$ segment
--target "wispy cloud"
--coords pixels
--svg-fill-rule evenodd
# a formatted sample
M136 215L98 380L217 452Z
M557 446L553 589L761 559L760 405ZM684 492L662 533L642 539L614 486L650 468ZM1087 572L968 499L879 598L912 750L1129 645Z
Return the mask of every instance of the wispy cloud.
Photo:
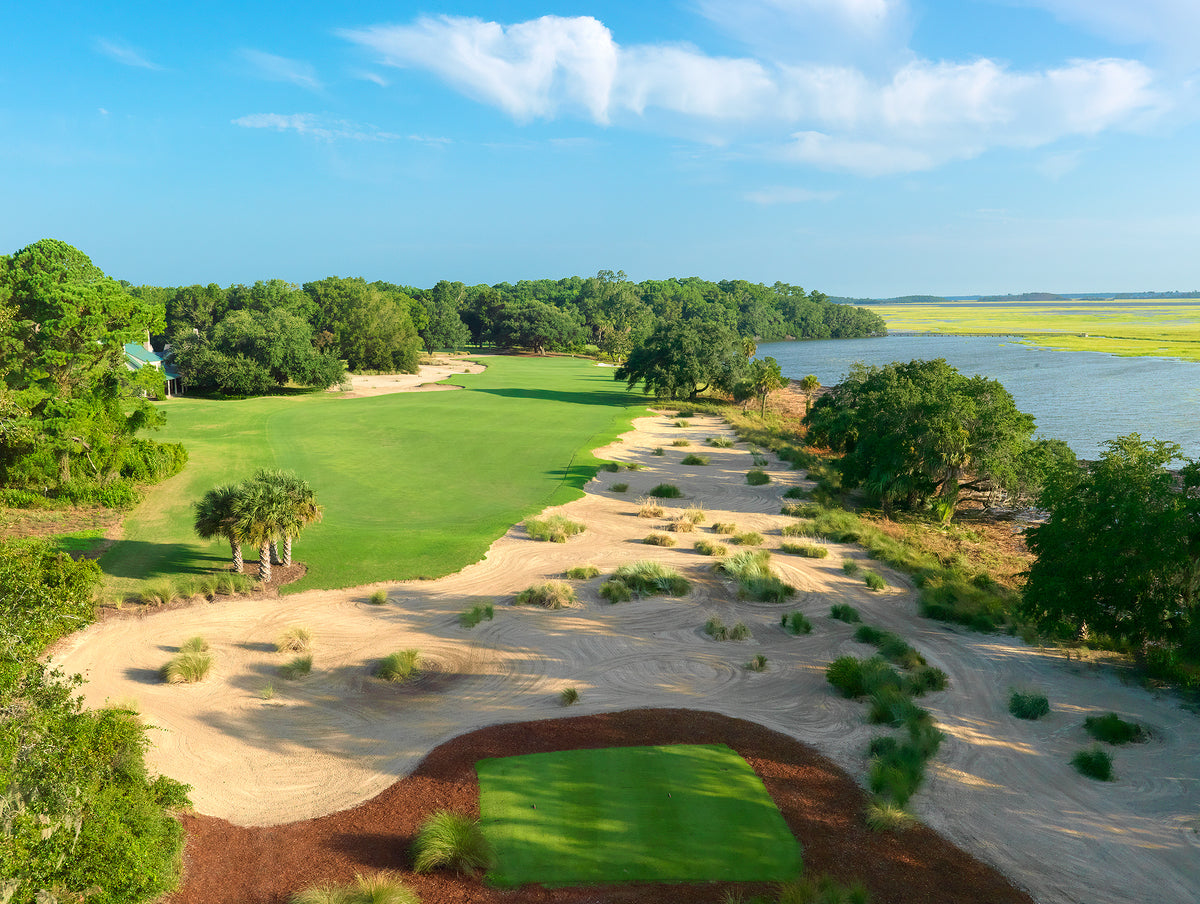
M308 137L326 141L341 140L372 141L398 141L402 136L380 130L370 124L361 124L311 113L280 114L276 113L259 113L248 115L232 120L233 124L244 128L265 129L282 132L293 132Z
M280 56L249 48L243 48L238 54L252 66L257 76L269 81L289 83L314 91L320 90L322 85L317 76L315 68L309 63Z
M825 190L819 191L797 187L779 186L773 186L744 193L745 200L761 205L791 204L832 201L838 197L838 192Z
M1186 54L1194 69L1196 62L1196 48L1200 41L1200 5L1193 0L1061 0L1016 0L1024 5L1044 9L1066 23L1081 26L1116 43L1156 45L1172 52Z
M775 136L775 156L816 167L874 176L919 171L978 155L994 147L1037 148L1067 137L1133 127L1164 110L1168 103L1148 66L1130 59L1071 60L1051 69L1016 70L996 60L929 61L911 54L882 71L843 63L712 56L685 44L619 45L605 26L592 17L546 17L508 26L469 17L421 17L410 25L388 25L340 32L341 36L371 51L381 65L428 70L462 93L503 110L519 122L575 115L602 125L682 123L716 143L743 140L748 131ZM833 17L846 34L862 33L872 40L901 32L908 13L905 0L745 0L747 8L771 16ZM732 0L703 0L701 10L715 20L733 12Z
M151 61L139 51L124 42L114 41L104 38L96 38L94 42L95 49L102 54L123 65L157 71L161 71L163 67Z

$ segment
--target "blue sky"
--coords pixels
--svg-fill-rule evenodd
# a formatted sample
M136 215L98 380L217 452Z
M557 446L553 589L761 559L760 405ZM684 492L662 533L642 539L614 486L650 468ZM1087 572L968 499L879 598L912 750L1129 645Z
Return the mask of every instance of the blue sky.
M5 52L0 58L0 254L47 236L71 241L113 277L160 285L355 276L426 287L445 277L473 284L624 270L635 280L676 276L784 281L837 296L1200 289L1200 2L1185 0L649 0L641 2L356 2L63 3L45 0L4 9Z

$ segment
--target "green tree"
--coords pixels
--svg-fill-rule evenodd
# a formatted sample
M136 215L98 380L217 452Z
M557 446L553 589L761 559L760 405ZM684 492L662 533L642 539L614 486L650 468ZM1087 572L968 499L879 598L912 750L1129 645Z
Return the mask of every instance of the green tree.
M814 374L809 374L799 381L800 388L805 397L805 415L811 409L813 398L816 392L821 386L819 379Z
M194 519L194 529L197 535L203 539L222 537L229 542L235 572L241 574L244 569L240 535L238 529L237 509L243 486L236 484L223 484L208 490L201 499L193 503Z
M746 351L736 331L722 323L684 320L659 323L645 340L633 349L625 363L614 372L614 379L626 381L629 388L642 382L644 392L664 398L692 398L711 388L732 391L746 371L748 364Z
M886 512L895 507L915 509L929 504L944 522L952 518L961 488L1013 487L1017 484L1019 461L1030 445L1034 427L1033 417L1018 411L1011 396L1000 383L980 376L966 378L942 359L868 367L855 363L845 381L818 401L806 417L809 441L843 453L839 463L845 487L863 487L880 499Z
M1067 625L1079 631L1086 629L1144 645L1157 642L1178 643L1197 620L1197 592L1200 587L1200 462L1182 459L1179 445L1129 434L1107 442L1099 460L1084 466L1062 466L1050 471L1039 501L1048 519L1027 531L1027 542L1037 557L1028 575L1021 606L1025 615L1046 628ZM1183 466L1177 473L1167 469L1176 461Z
M367 371L415 373L418 368L421 342L411 315L412 308L421 306L398 289L381 283L369 284L362 278L328 278L305 284L303 289L313 301L313 325L328 351L345 360L349 369L356 372Z
M582 332L579 324L571 315L548 304L533 300L507 306L499 323L494 326L493 335L498 344L531 350L536 354L545 354L548 349L566 350L579 341Z
M281 493L284 500L283 507L284 515L279 519L280 531L278 537L283 543L283 553L278 557L279 565L290 566L292 559L292 541L306 526L320 521L323 516L323 507L317 504L315 493L309 484L291 471L267 469L259 469L252 478L252 482L263 483L271 487L273 493Z
M294 518L291 502L284 487L279 484L264 480L252 480L242 485L236 504L235 517L235 529L242 542L257 546L259 551L258 578L264 583L270 581L272 560L271 549L274 543L292 529Z
M468 344L471 334L459 313L465 301L466 287L461 283L441 280L426 295L424 301L427 317L427 324L421 334L426 350L430 352L440 349L456 350Z
M775 358L769 356L762 359L756 359L750 362L747 380L753 392L754 396L760 399L760 416L765 417L765 408L769 394L787 385L787 380L783 377L780 366Z

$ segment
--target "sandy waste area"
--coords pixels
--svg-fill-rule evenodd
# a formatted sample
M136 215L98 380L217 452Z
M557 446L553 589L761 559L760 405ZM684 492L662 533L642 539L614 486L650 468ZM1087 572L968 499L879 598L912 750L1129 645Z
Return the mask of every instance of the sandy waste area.
M729 450L705 446L708 437L734 434L716 417L695 417L682 429L666 416L648 416L596 456L642 467L600 474L576 502L550 510L586 524L586 532L561 544L532 541L519 525L495 542L484 560L441 580L297 594L275 599L222 601L100 623L67 639L55 652L56 663L87 678L83 691L89 705L135 701L151 730L150 767L190 784L197 810L242 825L274 825L334 812L369 799L410 771L433 746L485 725L643 707L687 707L752 720L815 747L865 783L867 742L881 729L865 722L865 705L839 697L825 681L824 667L840 654L871 655L874 649L852 640L853 628L829 617L831 603L853 604L866 622L898 633L950 677L950 689L921 699L948 737L910 806L923 822L1005 874L1042 902L1194 902L1200 899L1200 719L1167 696L1123 684L1110 669L1031 648L1014 638L971 633L918 617L912 582L848 545L831 544L825 560L774 554L774 569L798 591L785 606L739 601L734 584L712 571L713 560L692 548L720 521L761 533L769 550L780 545L782 492L806 481L772 457L768 486L748 486L751 453L744 442ZM1068 764L1073 752L1091 743L1081 726L1085 716L1111 710L1153 731L1150 742L1113 748L1116 782L1102 783L1083 778ZM605 575L621 563L651 558L678 567L694 587L685 598L651 598L610 606L596 592ZM515 592L586 562L600 567L602 577L575 583L582 605L557 612L511 605ZM214 670L202 684L171 686L159 682L159 669L183 641L200 634L216 654ZM282 680L274 640L291 625L306 625L314 634L313 674L299 681ZM426 670L411 684L391 687L371 677L372 664L391 651L418 648ZM688 505L703 505L708 519L673 548L644 545L642 539ZM1035 723L1014 719L1006 709L1013 688L1043 690L1051 700L1052 714ZM639 519L637 499L663 480L678 484L686 498L665 501L666 519ZM711 616L751 626L752 640L714 643L702 628ZM884 575L889 588L874 593L841 569L852 558ZM804 611L815 627L807 636L790 636L778 626L782 611ZM459 612L493 601L496 617L471 629L459 626ZM564 711L557 695L567 686L579 689L580 703ZM684 466L679 461L691 451L710 457L709 466ZM765 673L742 666L759 652L769 658ZM382 588L387 604L370 605L370 594Z

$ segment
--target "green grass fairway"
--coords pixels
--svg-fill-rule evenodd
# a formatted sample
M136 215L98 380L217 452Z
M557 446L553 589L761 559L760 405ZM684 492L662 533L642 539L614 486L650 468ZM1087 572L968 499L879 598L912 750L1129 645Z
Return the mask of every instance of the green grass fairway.
M631 418L645 411L645 397L613 381L611 370L577 359L489 357L485 373L459 374L446 381L468 387L458 391L393 394L352 400L324 393L230 401L182 398L164 403L168 423L156 438L185 443L190 462L182 473L154 488L125 523L124 537L101 558L112 594L135 591L143 578L207 573L230 559L226 541L202 542L193 534L191 503L215 484L247 478L260 466L291 469L310 482L325 508L324 521L308 528L294 544L294 559L308 564L308 574L286 591L357 586L371 582L442 576L481 559L489 545L512 525L550 505L576 499L599 463L589 452L628 429ZM247 559L257 560L257 550L246 549Z
M568 751L478 761L482 827L497 851L497 864L488 877L494 884L507 887L525 884L572 885L608 882L787 881L799 875L802 864L800 847L757 775L741 757L725 745L680 745Z

